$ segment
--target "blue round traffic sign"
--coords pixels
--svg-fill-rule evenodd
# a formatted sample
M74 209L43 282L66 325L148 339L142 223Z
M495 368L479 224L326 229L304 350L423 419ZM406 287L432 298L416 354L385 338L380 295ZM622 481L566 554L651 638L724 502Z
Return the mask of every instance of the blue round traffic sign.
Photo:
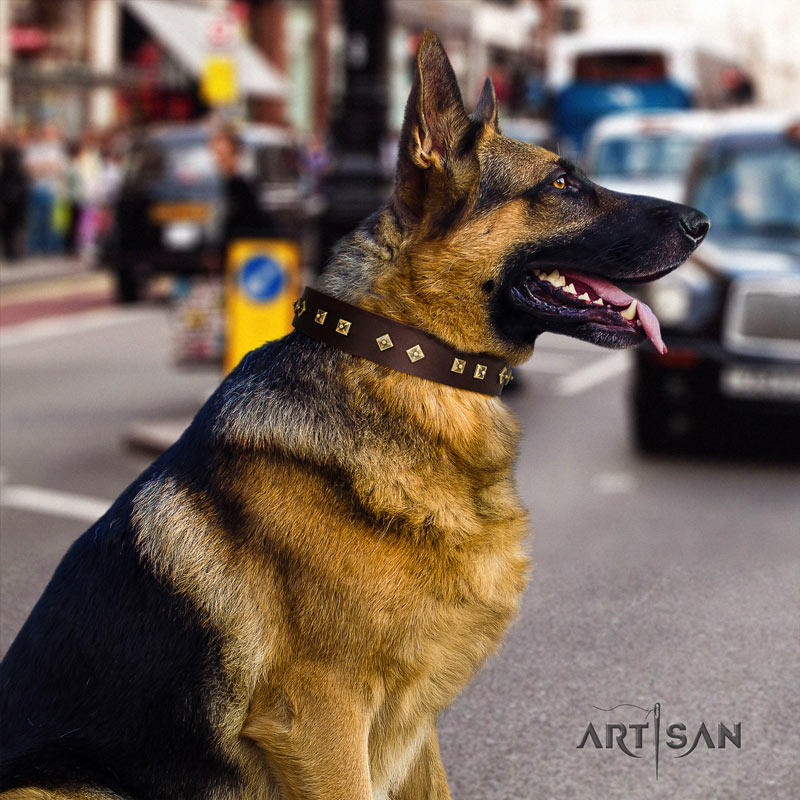
M251 258L244 263L240 270L240 283L244 292L253 300L264 302L276 298L282 291L286 283L286 274L278 262L268 256L260 255Z

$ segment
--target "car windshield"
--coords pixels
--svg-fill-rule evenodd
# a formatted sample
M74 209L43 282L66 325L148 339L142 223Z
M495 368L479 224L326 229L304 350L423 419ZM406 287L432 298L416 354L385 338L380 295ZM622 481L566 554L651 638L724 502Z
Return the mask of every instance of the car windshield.
M706 165L696 182L689 203L702 210L712 219L712 233L728 235L771 235L800 237L800 147L787 141L761 146L752 146L727 152L724 156Z
M129 162L128 174L130 179L147 183L163 183L193 186L213 183L218 177L217 166L207 138L149 143L135 151ZM246 142L239 159L239 169L242 174L251 179L274 181L292 181L297 179L298 165L295 151L292 147L266 144L254 144Z
M629 177L682 176L687 169L697 142L690 136L666 135L639 135L637 136L619 136L602 141L596 149L590 168L594 175Z
M166 168L169 178L183 184L190 184L211 181L218 175L212 151L207 141L202 142L179 146L171 146L166 149Z
M190 186L214 181L217 174L212 152L206 139L149 142L133 151L129 160L128 173L129 179L146 183L166 183Z

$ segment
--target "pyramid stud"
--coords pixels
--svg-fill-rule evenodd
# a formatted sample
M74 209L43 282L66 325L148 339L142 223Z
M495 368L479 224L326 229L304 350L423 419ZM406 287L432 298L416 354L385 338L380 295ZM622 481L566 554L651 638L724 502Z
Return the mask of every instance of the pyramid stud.
M419 345L416 345L411 348L407 349L406 352L411 362L413 363L420 360L425 357L424 353Z
M484 380L487 370L487 366L481 364L477 364L474 371L473 376L475 379Z
M294 304L294 309L295 313L299 318L305 312L306 308L306 300L303 298L299 298Z
M389 335L390 334L384 334L376 339L377 344L380 350L383 351L392 348L394 345Z
M349 333L351 326L351 322L343 319L339 319L335 329L337 333L347 336Z
M465 367L466 361L457 357L453 359L453 363L451 367L451 371L458 374L463 374Z
M318 324L323 325L327 316L328 312L322 309L317 309L315 316L315 322Z

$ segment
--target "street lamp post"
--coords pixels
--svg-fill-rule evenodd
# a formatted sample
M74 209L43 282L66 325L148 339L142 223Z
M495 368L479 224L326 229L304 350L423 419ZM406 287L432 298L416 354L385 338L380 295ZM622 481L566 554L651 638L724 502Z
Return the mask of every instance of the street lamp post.
M387 188L380 157L380 147L386 133L387 92L386 83L387 43L387 13L385 0L341 0L342 20L346 36L346 79L344 96L332 127L332 146L335 165L327 181L328 206L322 221L322 259L327 260L332 245L378 207L386 197Z

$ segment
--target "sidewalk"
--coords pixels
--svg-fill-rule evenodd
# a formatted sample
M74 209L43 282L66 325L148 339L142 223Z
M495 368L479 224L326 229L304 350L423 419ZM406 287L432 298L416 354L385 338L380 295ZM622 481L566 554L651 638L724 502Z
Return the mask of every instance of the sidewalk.
M85 274L92 271L91 266L76 256L54 255L52 256L31 256L12 262L0 259L0 287L5 288L11 286Z
M14 263L0 262L0 325L2 329L47 318L54 318L114 305L115 299L113 277L105 270L93 269L80 259L62 256L26 258Z

